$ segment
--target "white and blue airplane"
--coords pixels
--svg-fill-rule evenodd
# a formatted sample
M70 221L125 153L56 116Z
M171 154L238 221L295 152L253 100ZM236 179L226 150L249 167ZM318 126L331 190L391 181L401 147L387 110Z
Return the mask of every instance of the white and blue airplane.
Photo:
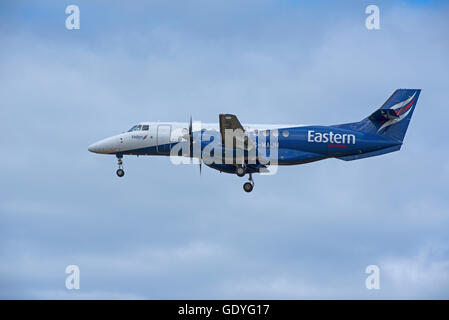
M124 176L123 163L122 159L124 155L170 156L176 158L182 157L199 159L200 169L202 162L214 169L242 177L248 174L250 180L243 185L245 192L251 192L254 186L253 173L261 173L269 171L271 166L296 165L331 158L335 158L348 161L384 154L400 150L421 89L397 89L379 109L361 121L330 126L282 125L242 125L234 114L219 114L219 123L191 123L168 122L142 122L134 126L128 131L99 141L89 146L88 150L95 153L115 155L118 159L118 169L115 173L120 177Z

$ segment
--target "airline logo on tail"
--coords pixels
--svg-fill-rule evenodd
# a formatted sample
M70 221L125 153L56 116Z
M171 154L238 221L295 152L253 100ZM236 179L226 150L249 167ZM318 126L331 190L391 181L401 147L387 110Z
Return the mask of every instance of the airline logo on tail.
M381 130L401 121L402 120L406 117L412 109L411 107L415 101L415 99L416 91L412 96L407 99L392 106L390 109L394 110L398 118L395 118L387 121L379 128L377 132L380 132Z

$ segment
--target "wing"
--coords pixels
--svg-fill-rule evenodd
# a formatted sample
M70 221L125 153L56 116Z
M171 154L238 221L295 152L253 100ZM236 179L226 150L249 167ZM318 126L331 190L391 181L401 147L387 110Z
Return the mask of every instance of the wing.
M220 131L222 139L222 145L225 145L226 141L225 137L228 134L232 134L235 138L232 149L244 147L242 148L246 150L251 150L256 147L253 141L249 138L247 133L236 116L232 114L220 114L219 119Z

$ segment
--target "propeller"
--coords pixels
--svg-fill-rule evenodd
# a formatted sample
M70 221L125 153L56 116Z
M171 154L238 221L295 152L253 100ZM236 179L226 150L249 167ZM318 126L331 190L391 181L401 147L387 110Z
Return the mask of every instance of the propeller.
M189 131L189 157L192 158L193 158L193 131L192 120L192 116L190 116Z
M193 131L192 116L190 116L189 129L189 156L192 160L193 156ZM201 176L202 168L202 161L201 156L200 154L199 163L200 174Z

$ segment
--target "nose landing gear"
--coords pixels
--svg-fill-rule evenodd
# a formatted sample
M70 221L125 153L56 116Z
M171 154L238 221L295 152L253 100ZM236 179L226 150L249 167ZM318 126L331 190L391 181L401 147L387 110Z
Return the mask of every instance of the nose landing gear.
M255 184L253 178L252 180L252 175L253 174L249 173L249 181L244 183L243 186L244 191L248 193L252 191L254 187Z
M116 172L117 176L119 177L123 177L125 173L123 169L118 169Z
M119 169L116 172L117 176L119 177L123 177L125 174L125 173L122 166L123 165L122 156L118 156L117 154L118 164Z

